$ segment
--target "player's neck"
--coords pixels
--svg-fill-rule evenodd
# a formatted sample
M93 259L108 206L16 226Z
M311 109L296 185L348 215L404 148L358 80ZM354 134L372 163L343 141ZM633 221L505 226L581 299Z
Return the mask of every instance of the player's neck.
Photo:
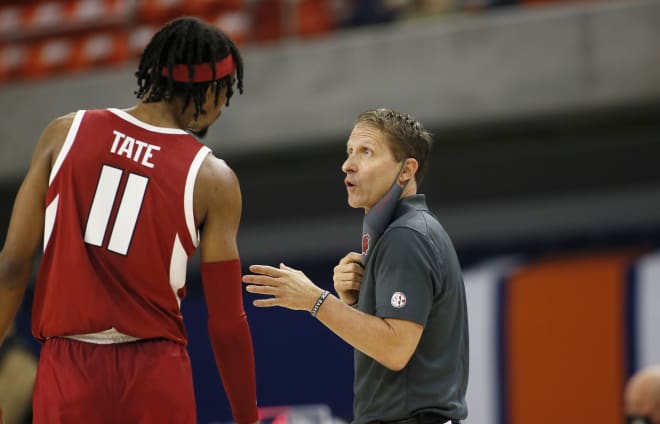
M140 101L131 108L124 110L128 113L132 115L141 121L158 127L171 128L186 129L188 121L180 113L181 109L176 102L163 101L147 103Z

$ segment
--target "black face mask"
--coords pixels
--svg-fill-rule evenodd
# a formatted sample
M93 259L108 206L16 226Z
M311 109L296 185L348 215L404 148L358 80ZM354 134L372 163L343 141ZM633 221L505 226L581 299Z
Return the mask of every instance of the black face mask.
M627 415L625 418L625 424L653 424L650 417L649 416L633 415Z
M405 187L398 185L398 179L402 172L407 159L406 157L403 162L395 180L390 189L371 209L363 218L362 245L362 265L365 265L371 249L376 243L385 230L389 225L391 221L398 202Z

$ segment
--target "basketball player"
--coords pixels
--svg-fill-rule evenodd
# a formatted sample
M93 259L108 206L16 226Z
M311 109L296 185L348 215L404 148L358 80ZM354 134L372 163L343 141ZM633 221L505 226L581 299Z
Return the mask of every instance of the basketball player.
M234 93L234 85L243 92L243 62L234 42L216 28L192 17L171 21L156 33L143 52L136 74L138 104L127 110L112 109L79 111L54 120L43 133L35 149L32 162L15 200L5 245L0 253L0 337L5 335L19 305L31 273L35 252L43 238L43 253L37 277L31 332L43 342L34 393L33 407L34 423L197 423L190 360L186 350L186 336L180 308L185 292L186 263L199 246L202 278L209 314L209 336L235 421L242 423L257 422L255 375L251 335L242 304L240 260L236 240L241 211L240 187L234 172L189 133L202 137Z

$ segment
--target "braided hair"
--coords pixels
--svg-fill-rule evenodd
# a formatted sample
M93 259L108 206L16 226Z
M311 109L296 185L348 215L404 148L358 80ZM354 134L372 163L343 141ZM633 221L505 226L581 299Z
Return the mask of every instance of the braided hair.
M365 124L379 130L386 136L385 139L391 150L395 159L400 162L407 158L413 158L417 160L419 165L414 178L419 186L422 182L427 169L427 164L431 148L433 142L432 135L424 128L422 124L409 114L400 112L387 108L379 108L365 111L359 114L356 120L356 124Z
M174 97L183 97L184 101L182 114L192 101L195 108L194 119L205 113L203 106L208 88L215 83L215 101L217 106L222 88L226 86L226 107L233 94L234 77L230 74L216 80L216 62L231 55L236 66L236 80L239 93L243 94L243 61L237 46L225 33L213 26L193 17L182 17L169 22L156 33L143 52L136 73L138 89L135 93L137 97L146 103L168 100ZM213 81L195 82L176 81L172 78L174 65L187 65L189 72L193 73L193 65L210 63L213 74ZM162 72L166 68L168 72Z

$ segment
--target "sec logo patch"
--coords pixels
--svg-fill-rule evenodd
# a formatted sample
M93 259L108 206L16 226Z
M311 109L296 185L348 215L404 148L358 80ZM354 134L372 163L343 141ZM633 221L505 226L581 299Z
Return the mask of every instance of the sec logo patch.
M391 300L391 305L395 308L403 308L406 304L406 297L404 293L400 292L396 292L392 295Z

